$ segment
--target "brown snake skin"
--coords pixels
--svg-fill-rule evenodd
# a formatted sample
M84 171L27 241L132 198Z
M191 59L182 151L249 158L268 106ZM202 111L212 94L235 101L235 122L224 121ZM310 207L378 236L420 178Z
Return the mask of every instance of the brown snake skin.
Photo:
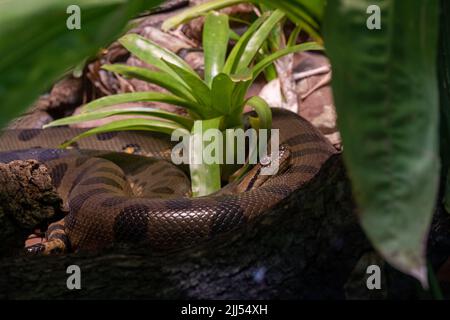
M327 159L337 152L335 148L308 122L296 114L280 109L273 109L273 128L280 129L280 145L284 145L279 157L284 157L284 170L260 183L255 183L262 165L257 165L241 180L210 196L197 198L189 198L189 180L184 172L167 161L172 146L166 137L142 132L126 132L103 134L80 140L73 151L52 149L76 134L76 130L67 128L14 130L5 131L0 138L0 163L15 160L34 159L45 163L68 212L62 221L52 224L47 231L48 242L32 247L30 251L48 254L69 250L97 250L115 243L146 243L150 249L163 250L183 248L233 230L255 219L313 178Z

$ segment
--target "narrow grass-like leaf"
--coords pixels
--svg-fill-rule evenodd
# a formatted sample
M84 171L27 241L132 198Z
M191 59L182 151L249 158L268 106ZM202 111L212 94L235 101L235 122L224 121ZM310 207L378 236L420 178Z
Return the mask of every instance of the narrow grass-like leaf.
M302 28L300 25L297 25L294 29L290 35L287 43L287 47L291 47L296 45L298 37L301 32Z
M268 83L278 78L278 74L276 68L273 64L270 64L264 71L264 76L266 80L267 84ZM262 59L264 58L259 58Z
M178 96L191 101L195 101L195 99L190 93L186 86L176 78L171 75L167 73L151 71L151 70L140 67L137 67L119 64L115 64L113 65L105 65L101 67L104 69L113 72L118 73L127 77L139 79L147 82L155 84L161 87Z
M269 17L261 26L251 37L245 47L245 49L240 56L235 72L239 72L244 69L249 67L251 63L271 32L272 32L275 27L286 15L280 10L275 10Z
M228 46L230 31L228 19L227 15L216 12L212 12L206 16L203 34L203 44L205 60L205 82L210 86L211 86L213 78L220 73L221 73L224 65Z
M265 13L254 22L248 29L240 38L238 42L235 44L226 61L223 70L223 72L227 74L231 74L235 73L241 57L246 48L246 47L252 36L264 22L269 17L269 13Z
M253 68L253 78L256 79L262 71L278 59L289 54L306 51L319 51L324 49L322 46L315 42L307 42L305 43L285 48L270 55L266 57L256 64Z
M78 140L86 137L101 133L119 131L149 131L162 133L170 135L175 130L187 130L182 126L172 122L147 119L136 119L130 119L114 121L104 125L94 128L90 130L86 131L61 145L62 149L69 146Z
M257 127L253 127L256 129L271 129L272 127L272 112L269 106L265 100L257 96L254 96L246 101L246 104L252 107L256 112L258 116L258 122Z
M212 0L193 7L183 11L183 12L168 19L163 23L162 28L163 31L167 31L179 25L198 17L202 16L211 11L220 9L235 5L247 1L243 0Z
M234 31L235 30L229 29L229 39L237 42L238 41L240 40L241 36Z
M250 87L260 74L262 72L275 61L280 58L284 56L292 53L313 50L323 50L323 47L318 44L314 42L310 42L283 49L263 59L256 65L251 69L252 75L248 78L251 80L242 82L237 84L233 93L233 105L235 108L233 112L238 112L239 108L241 108L241 112L244 105L243 102L245 98L247 92Z
M194 75L198 76L193 69L181 58L172 52L162 47L150 40L136 34L128 34L119 39L119 42L128 50L137 57L143 61L158 68L163 71L165 71L177 78L179 75L166 65L162 60L163 59Z
M324 0L275 0L277 1L269 0L249 0L256 4L263 3L273 8L277 8L283 10L291 20L295 22L302 27L318 42L321 38L320 28L323 17L323 13L326 1ZM360 10L363 10L362 6Z
M235 74L230 77L235 83L234 89L232 95L232 109L231 113L235 114L239 114L243 112L243 109L245 105L244 101L248 90L250 87L251 83L255 80L252 76L252 70L248 69L244 69L246 70L242 70L240 74Z
M211 92L210 88L206 85L204 81L200 79L197 75L193 75L192 73L185 70L185 69L181 68L177 65L170 63L169 61L163 60L166 65L179 75L188 86L191 89L190 92L203 107L202 110L202 114L208 115L213 110L210 110L211 106Z
M190 156L190 168L192 191L194 197L206 196L220 190L221 185L220 159L223 148L219 143L214 151L220 153L212 156L218 156L220 160L216 162L214 161L209 162L207 158L210 154L208 148L215 146L217 142L222 141L222 134L219 130L223 118L219 117L208 120L199 120L195 122L191 133ZM214 130L218 133L216 137L211 137L211 141L203 141L207 139L205 134L213 132L210 130Z
M156 117L172 121L181 125L185 127L186 129L191 130L193 124L193 120L173 113L158 109L153 108L137 107L131 107L133 108L115 109L104 111L96 111L92 112L84 113L56 120L44 126L44 128L66 125L90 121L95 120L102 119L114 116L145 116Z
M353 185L355 196L361 212L360 217L363 228L374 246L391 265L415 277L425 286L427 281L425 250L428 232L437 196L439 180L438 137L437 47L439 10L438 0L411 0L407 1L385 0L376 2L382 9L381 30L370 30L365 27L367 17L366 8L373 4L372 0L349 1L345 0L327 1L324 24L325 40L327 51L333 65L333 89L340 129L344 143L344 157ZM415 26L415 32L411 32L411 26ZM351 50L345 45L351 43Z
M83 106L82 112L88 112L115 105L124 103L139 102L161 102L171 104L177 106L183 107L187 109L196 113L200 111L197 104L182 99L170 94L159 93L155 92L136 92L132 93L127 93L108 96L95 100Z

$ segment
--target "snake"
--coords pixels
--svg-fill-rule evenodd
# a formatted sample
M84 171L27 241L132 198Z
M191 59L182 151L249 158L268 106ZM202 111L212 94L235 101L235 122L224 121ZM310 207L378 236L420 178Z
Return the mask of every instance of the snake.
M63 200L62 206L66 213L63 219L50 224L46 232L46 241L27 248L29 253L44 254L100 250L116 244L143 244L151 250L160 251L178 250L211 240L221 235L229 235L269 213L271 209L296 191L301 189L318 174L325 162L338 152L319 130L308 121L295 113L282 109L272 108L272 129L279 129L280 151L277 155L281 169L273 176L262 176L261 169L275 159L269 154L269 161L261 161L255 165L242 177L230 183L220 190L208 196L192 197L187 170L170 162L170 155L174 144L166 135L141 131L126 131L102 133L79 140L69 149L59 149L58 146L86 129L63 127L40 129L16 129L3 131L0 136L0 163L7 163L14 160L36 159L47 167L54 186Z

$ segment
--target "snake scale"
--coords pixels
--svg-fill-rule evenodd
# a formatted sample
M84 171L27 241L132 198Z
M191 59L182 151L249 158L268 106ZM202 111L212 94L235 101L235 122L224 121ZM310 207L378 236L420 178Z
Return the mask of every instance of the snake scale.
M279 156L284 169L258 183L261 164L256 165L241 179L232 183L216 193L205 197L189 198L190 184L185 172L168 161L173 146L166 136L143 132L115 132L94 136L80 140L72 150L55 149L58 145L77 134L80 130L68 128L5 130L0 137L0 162L6 163L13 160L36 159L48 167L54 185L64 201L64 207L67 213L64 219L50 225L46 234L47 242L30 247L29 252L49 254L65 251L98 250L116 243L144 243L152 250L168 250L184 248L224 233L230 233L259 217L312 179L331 156L337 152L324 136L305 119L289 111L273 108L273 128L279 129L281 151Z

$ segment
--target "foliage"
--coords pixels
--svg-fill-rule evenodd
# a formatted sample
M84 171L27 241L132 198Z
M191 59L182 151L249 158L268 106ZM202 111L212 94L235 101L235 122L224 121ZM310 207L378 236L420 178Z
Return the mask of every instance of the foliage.
M141 109L128 111L131 115L150 113L155 119L119 120L86 132L81 136L112 130L147 130L170 133L177 129L185 130L194 136L207 128L223 130L229 128L243 128L242 113L246 105L253 106L258 115L258 120L251 122L260 129L269 129L271 124L271 115L269 106L261 99L254 98L246 99L247 91L258 76L277 59L287 54L307 50L320 50L321 46L315 43L307 43L291 46L259 59L255 64L255 58L274 28L285 16L281 11L267 12L257 19L239 39L227 56L230 31L228 16L214 11L207 15L204 28L203 40L205 59L205 80L201 78L187 63L175 54L136 34L128 34L120 39L120 43L138 58L151 65L157 67L160 71L151 71L144 68L121 65L106 65L105 69L130 77L138 78L159 85L169 93L141 92L120 94L102 98L84 106L82 114L53 122L49 126L68 124L118 115L128 114L127 111L110 110L106 112L104 108L126 102L153 101L170 103L185 108L189 113L189 117L171 116L167 113L152 109L145 111ZM206 164L191 166L192 189L195 196L207 195L220 189L220 164ZM200 151L191 149L192 154ZM81 137L77 136L70 143Z
M101 0L7 0L0 2L0 51L2 55L0 62L0 98L2 105L0 112L0 126L6 124L9 120L18 115L46 90L60 77L71 68L73 68L87 57L93 55L99 47L108 43L117 37L131 17L144 9L157 5L162 0ZM69 16L66 12L68 5L77 5L82 9L81 24L81 30L67 30L66 21Z
M425 242L437 193L439 168L438 151L438 104L436 75L438 1L352 0L255 0L250 2L279 8L299 26L294 34L304 29L320 43L323 24L326 47L333 66L333 89L345 151L344 158L352 179L354 192L360 209L363 228L378 251L394 266L426 283ZM251 25L246 33L240 37L229 30L227 17L212 11L247 1L235 0L212 0L165 21L163 28L169 29L195 17L207 15L203 42L206 56L205 79L201 79L184 61L150 41L135 35L127 35L121 39L122 44L139 58L157 67L158 71L120 65L104 66L108 70L154 83L166 89L170 93L139 92L106 97L85 105L83 114L56 121L51 125L60 125L124 114L153 116L152 120L135 119L117 122L94 129L85 135L111 130L149 130L169 133L178 128L195 134L199 128L225 128L242 126L241 113L246 103L258 109L259 118L256 127L270 127L270 116L264 103L256 98L247 101L244 95L256 77L262 72L273 75L267 68L277 59L292 52L319 49L318 44L310 43L295 46L291 40L285 50L266 50L268 41L283 18L280 11L263 16ZM72 1L58 0L15 0L16 10L4 9L5 4L12 6L11 1L0 2L0 49L7 54L0 61L0 94L4 106L0 113L3 124L27 105L65 70L93 52L94 48L112 38L132 13L138 10L138 1L82 1L93 4L84 18L85 30L72 34L58 28L67 15L47 14ZM450 43L447 39L450 7L446 0L440 0L443 21L441 25L440 69L442 186L445 185L449 167L448 144L450 140L449 91ZM211 193L218 188L218 167L192 168L193 188L198 195ZM122 110L103 108L117 104L137 101L160 101L183 107L190 113L188 118L155 109L137 108ZM377 3L382 9L382 31L366 29L367 6ZM447 178L447 209L450 210L450 178ZM227 56L229 37L238 42ZM20 12L19 5L33 10L24 10L11 21L14 12ZM17 46L17 38L28 46ZM29 21L34 21L34 28L28 28ZM43 36L35 38L36 30ZM62 47L76 50L58 50ZM208 182L210 176L216 177Z
M365 10L374 2L369 0L350 1L336 0L328 2L324 21L326 49L333 66L333 89L339 120L339 126L345 145L344 157L352 180L354 193L361 210L361 224L373 244L389 263L402 271L414 276L426 284L426 241L437 194L439 171L438 146L438 92L437 88L438 0L429 1L413 0L408 2L391 0L376 1L383 11L382 30L370 30L365 27L368 16ZM351 51L346 47L346 43L352 43ZM415 32L410 31L413 24Z
M324 0L279 0L275 1L267 0L213 0L193 7L165 21L162 28L165 30L171 29L194 18L201 16L213 10L217 10L237 4L251 2L257 5L263 4L273 8L276 7L282 10L291 18L297 22L301 27L317 40L320 40L320 30L322 15L323 17Z

